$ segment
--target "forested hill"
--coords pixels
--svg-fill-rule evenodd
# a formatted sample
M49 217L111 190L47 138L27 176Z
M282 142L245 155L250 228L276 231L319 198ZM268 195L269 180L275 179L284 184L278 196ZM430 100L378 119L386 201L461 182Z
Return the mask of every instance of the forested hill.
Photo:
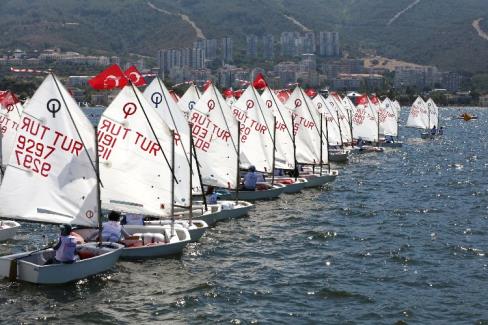
M278 37L281 32L303 29L339 31L344 44L354 52L374 50L385 56L423 64L434 64L445 70L479 72L488 72L488 40L481 37L473 25L474 21L482 17L479 28L488 32L488 0L251 0L96 0L1 0L0 5L0 48L28 47L40 49L55 46L80 52L121 54L134 53L153 56L159 48L190 46L197 36L211 38L232 36L237 44L249 33L258 34L271 33Z

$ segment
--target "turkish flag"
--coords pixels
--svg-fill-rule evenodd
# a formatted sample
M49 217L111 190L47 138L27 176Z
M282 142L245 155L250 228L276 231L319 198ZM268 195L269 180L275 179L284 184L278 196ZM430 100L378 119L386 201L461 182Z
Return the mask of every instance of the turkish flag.
M212 79L211 81L210 79L206 81L203 86L203 92L204 90L205 92L212 83Z
M225 89L223 92L223 94L224 98L228 98L233 97L233 92L232 88L228 88L230 89Z
M9 105L15 105L15 104L20 102L18 98L15 95L15 94L10 91L0 91L0 104L6 107Z
M361 96L356 98L356 105L366 105L368 102L368 97L367 95L363 95Z
M317 91L316 90L312 88L308 88L305 92L310 98L313 98L317 95Z
M376 105L377 104L379 104L379 101L377 97L376 96L372 96L371 98L371 102Z
M239 99L241 95L242 95L244 91L243 89L238 89L240 90L237 90L233 92L233 96L237 99Z
M262 73L258 73L258 74L253 82L253 85L255 89L261 90L267 87L267 84Z
M118 65L114 64L109 67L88 81L92 88L96 90L110 90L116 88L123 88L128 83L127 78L124 73Z
M142 75L135 66L131 66L124 72L125 76L131 81L134 86L139 87L146 85L146 82Z

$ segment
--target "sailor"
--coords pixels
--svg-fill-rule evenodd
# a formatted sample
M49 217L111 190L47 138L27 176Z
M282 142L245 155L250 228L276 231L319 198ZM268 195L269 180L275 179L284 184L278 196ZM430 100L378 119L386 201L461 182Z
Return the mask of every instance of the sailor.
M58 243L52 248L56 251L55 258L55 263L64 263L68 264L73 263L80 258L76 254L76 237L70 235L72 228L69 224L64 224L59 227L61 231Z
M102 233L102 237L103 241L115 242L119 242L122 238L122 237L127 238L131 236L127 232L122 226L119 221L120 221L121 214L115 211L111 211L108 217L109 221L103 223Z
M206 199L208 204L217 204L218 195L217 194L215 191L215 188L212 186L208 186L207 188L206 195Z
M389 135L386 135L385 138L385 142L388 143L394 143L394 139L393 136Z
M357 142L357 146L360 148L362 148L364 144L364 142L362 138L358 138Z
M438 131L438 135L443 135L443 128L442 125Z
M435 125L434 125L432 129L431 130L431 135L436 135L437 133L437 129Z
M256 172L255 166L251 165L248 170L248 171L244 177L243 182L243 190L251 191L255 191L256 189L256 185L258 177L258 175Z

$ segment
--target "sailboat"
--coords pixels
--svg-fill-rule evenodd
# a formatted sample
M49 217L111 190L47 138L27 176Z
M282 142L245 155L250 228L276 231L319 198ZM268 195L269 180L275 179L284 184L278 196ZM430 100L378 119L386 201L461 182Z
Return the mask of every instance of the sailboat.
M94 129L74 100L56 77L51 73L43 82L24 110L14 144L14 154L11 155L0 190L0 216L31 222L58 224L69 223L73 225L88 227L101 227L101 210L99 198L99 189L96 139ZM40 284L59 284L74 281L106 271L116 263L122 252L122 245L114 243L99 243L93 242L78 244L76 250L81 258L70 264L53 264L48 262L55 257L55 251L51 248L43 249L0 257L0 277Z
M0 182L3 177L10 156L15 144L16 136L22 113L23 107L12 92L7 92L0 97L0 127L2 130L0 133ZM18 222L11 220L0 220L0 241L4 241L13 238L21 226Z
M224 220L242 217L247 215L253 206L250 202L240 200L238 202L220 199L217 203L211 204L206 201L205 193L201 193L198 191L194 191L193 194L196 198L201 196L201 199L193 200L193 208L196 209L199 215L198 218L205 221L209 226L213 226L218 222ZM198 88L193 82L178 102L179 107L184 113L189 122L191 117L191 112L202 95ZM202 185L200 166L198 162L199 161L193 141L191 138L193 156L198 174L199 178L198 183ZM230 95L232 96L232 91L230 91ZM203 187L199 190L202 191Z
M383 149L373 145L374 143L378 144L379 140L379 127L378 112L374 109L368 96L364 95L359 97L352 120L353 124L353 137L357 142L356 151L360 153L371 152L382 152Z
M307 179L299 177L288 177L283 175L279 175L281 170L282 171L288 170L294 172L295 167L293 126L292 122L293 120L291 111L284 105L273 90L271 90L267 85L261 96L266 108L272 111L275 121L274 142L276 151L275 154L275 172L272 176L272 183L276 182L285 185L284 193L292 194L299 192L306 187Z
M227 115L227 119L237 119L239 139L237 149L239 156L239 167L242 169L247 169L254 165L256 170L262 173L273 173L274 167L274 162L275 148L273 136L275 124L274 116L271 110L267 109L259 94L253 85L249 85L229 110L224 110L223 114ZM234 199L239 198L248 201L253 201L267 199L274 199L280 196L284 190L284 186L279 184L270 184L265 181L257 183L256 190L252 191L240 190L241 189L230 190L226 197Z
M330 165L328 159L328 151L329 149L327 135L327 125L323 125L323 118L319 112L315 107L312 101L304 92L301 88L297 86L290 95L285 105L292 111L294 132L295 152L295 159L297 163L309 166L308 170L300 173L300 176L307 179L306 187L319 187L324 185L325 183L333 181L338 175L338 170L330 170ZM323 167L326 163L329 169L324 172ZM320 172L314 171L317 166Z
M98 130L100 165L100 176L103 183L102 194L102 205L105 209L118 211L122 213L143 216L151 216L161 219L170 217L174 222L174 200L182 201L187 194L183 191L175 191L174 184L178 181L175 171L175 156L174 134L160 116L150 105L134 85L130 84L123 88L103 113L98 125ZM124 225L125 230L134 237L123 250L121 258L132 258L162 257L181 253L191 239L189 231L171 221L170 225Z
M430 139L434 138L436 134L433 134L431 130L432 130L435 125L436 129L438 126L438 112L436 108L432 105L431 101L429 106L419 95L412 105L407 121L406 125L407 127L418 128L422 130L421 135L421 139Z
M385 147L402 147L402 142L398 141L398 124L397 111L395 105L388 97L383 100L378 108L379 127L380 139L380 146Z
M178 182L175 185L175 205L181 208L187 209L188 213L184 215L185 219L179 219L174 221L189 230L193 242L197 240L204 234L208 226L204 220L193 220L193 192L202 193L203 189L203 185L199 182L197 171L196 161L192 152L192 146L193 144L190 132L190 127L185 116L176 102L171 97L170 93L162 81L157 76L146 88L143 94L147 102L151 103L154 110L158 113L161 118L175 134L174 144L175 148L175 163L174 174ZM166 224L171 224L171 220L159 220L151 223ZM211 214L213 211L205 211L204 214Z
M350 142L350 132L348 132L348 126L344 116L340 108L340 102L336 101L334 95L331 95L326 98L319 94L312 100L318 110L327 121L327 139L329 143L329 161L334 162L346 162L348 157L349 151L343 149L345 143Z

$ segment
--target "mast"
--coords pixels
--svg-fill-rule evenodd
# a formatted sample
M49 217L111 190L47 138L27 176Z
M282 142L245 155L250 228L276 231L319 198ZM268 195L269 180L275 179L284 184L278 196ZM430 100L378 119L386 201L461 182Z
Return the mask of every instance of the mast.
M199 177L199 181L202 193L202 197L205 208L205 211L208 211L208 207L205 194L204 192L203 185L202 177L200 169L200 165L198 161L198 156L197 158L196 150L194 144L193 137L190 133L191 149L192 151L194 156L197 169L198 177ZM192 128L191 126L190 131ZM191 122L190 125L192 125Z
M241 134L240 121L238 121L237 125L238 129L237 138L237 164L236 169L237 167L236 184L236 204L238 204L239 189L240 177L240 140Z
M321 112L320 117L320 176L322 176L323 164L323 115Z
M326 134L326 139L327 151L327 155L329 158L329 145L328 132L324 133ZM325 125L327 131L328 129L328 121L329 120L325 119ZM328 163L328 171L330 175L330 160Z
M175 141L174 137L175 133L174 130L171 130L171 140L172 144L171 149L171 171L172 175L171 188L171 219L171 237L175 236L174 230L175 232L175 220L174 211L175 205L174 201L175 183L175 174L174 170L175 166Z
M96 187L97 205L98 228L98 234L99 244L101 247L102 243L102 211L101 204L100 181L99 161L98 146L98 129L96 124L94 127L95 149L95 170L97 181Z
M274 116L274 120L273 139L273 146L272 165L272 171L271 169L272 175L272 180L271 184L273 187L274 183L275 175L274 176L275 165L276 147L276 116Z
M296 154L296 136L295 132L294 119L295 119L293 113L291 114L292 120L292 133L293 149L294 161L295 167L294 169L295 181L297 181L298 175L298 166Z
M340 134L341 148L343 148L343 142L342 131L340 123L339 111L337 110L336 109L337 120L338 122L338 126Z
M380 126L379 111L377 111L377 145L379 148L380 144Z
M193 188L192 190L193 184L193 170L192 165L193 159L191 149L192 151L192 136L191 132L192 128L191 129L191 125L189 122L189 128L190 132L189 137L189 150L190 148L189 155L189 165L190 169L189 174L189 221L188 223L190 227L192 225L193 211Z

